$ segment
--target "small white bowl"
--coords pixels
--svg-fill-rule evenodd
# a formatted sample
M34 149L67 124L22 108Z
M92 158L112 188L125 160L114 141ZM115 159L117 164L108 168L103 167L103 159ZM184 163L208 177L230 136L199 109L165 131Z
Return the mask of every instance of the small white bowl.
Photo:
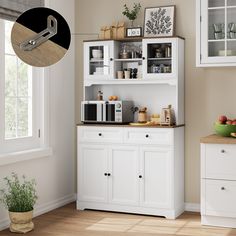
M92 53L93 58L101 59L102 57L102 50L94 49L93 48Z

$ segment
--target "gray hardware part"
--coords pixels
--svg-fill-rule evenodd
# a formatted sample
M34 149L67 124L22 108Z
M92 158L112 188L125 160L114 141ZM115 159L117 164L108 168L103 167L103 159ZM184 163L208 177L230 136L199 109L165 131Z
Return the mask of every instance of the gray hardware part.
M30 51L39 46L48 40L52 37L57 34L57 21L55 17L51 15L49 15L47 19L47 28L38 34L30 38L29 38L20 44L20 49L24 50L25 51Z

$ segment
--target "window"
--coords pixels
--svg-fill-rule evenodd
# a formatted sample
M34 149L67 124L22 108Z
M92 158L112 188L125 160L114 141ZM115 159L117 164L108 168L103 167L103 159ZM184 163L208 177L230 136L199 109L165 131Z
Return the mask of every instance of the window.
M0 136L1 140L0 143L0 153L19 151L36 148L40 146L40 129L42 122L42 117L40 117L42 105L41 100L42 97L41 84L43 80L43 70L31 67L20 60L15 54L11 44L11 29L13 25L13 22L0 19L0 97Z

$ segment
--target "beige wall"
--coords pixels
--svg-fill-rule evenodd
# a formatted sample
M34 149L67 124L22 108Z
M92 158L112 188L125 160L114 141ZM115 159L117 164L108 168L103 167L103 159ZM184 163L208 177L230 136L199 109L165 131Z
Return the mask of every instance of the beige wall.
M200 137L213 133L212 125L219 114L224 114L236 117L236 101L235 97L236 91L236 68L210 68L204 69L200 68L196 68L195 63L195 0L142 0L138 1L128 0L76 0L76 30L77 36L76 45L77 47L76 56L77 54L76 63L78 65L76 73L76 119L79 123L79 104L82 94L82 64L83 60L82 53L82 40L97 37L91 34L98 33L100 26L113 23L112 22L124 19L121 13L123 8L124 3L132 4L134 2L140 2L143 7L170 5L177 5L176 28L177 35L185 37L186 41L186 47L185 92L186 96L185 100L186 108L185 116L186 120L186 145L185 168L185 201L191 203L200 203L200 149L199 141ZM143 19L143 9L136 23L142 25Z

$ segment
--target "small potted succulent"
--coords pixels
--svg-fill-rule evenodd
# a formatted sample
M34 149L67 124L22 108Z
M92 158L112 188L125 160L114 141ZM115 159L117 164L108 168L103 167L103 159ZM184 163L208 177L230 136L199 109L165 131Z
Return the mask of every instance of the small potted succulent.
M33 210L37 199L36 190L36 184L35 180L27 180L25 176L20 179L17 174L13 173L10 177L5 177L4 180L5 184L5 188L0 189L0 201L6 208L9 212L10 221L11 221L10 227L10 231L16 233L26 233L34 229L34 225L32 221L33 215Z
M133 8L132 10L129 9L125 3L124 7L124 11L121 13L125 16L131 21L131 27L133 27L133 23L135 19L136 21L137 17L137 16L141 8L141 4L139 3L134 3Z

